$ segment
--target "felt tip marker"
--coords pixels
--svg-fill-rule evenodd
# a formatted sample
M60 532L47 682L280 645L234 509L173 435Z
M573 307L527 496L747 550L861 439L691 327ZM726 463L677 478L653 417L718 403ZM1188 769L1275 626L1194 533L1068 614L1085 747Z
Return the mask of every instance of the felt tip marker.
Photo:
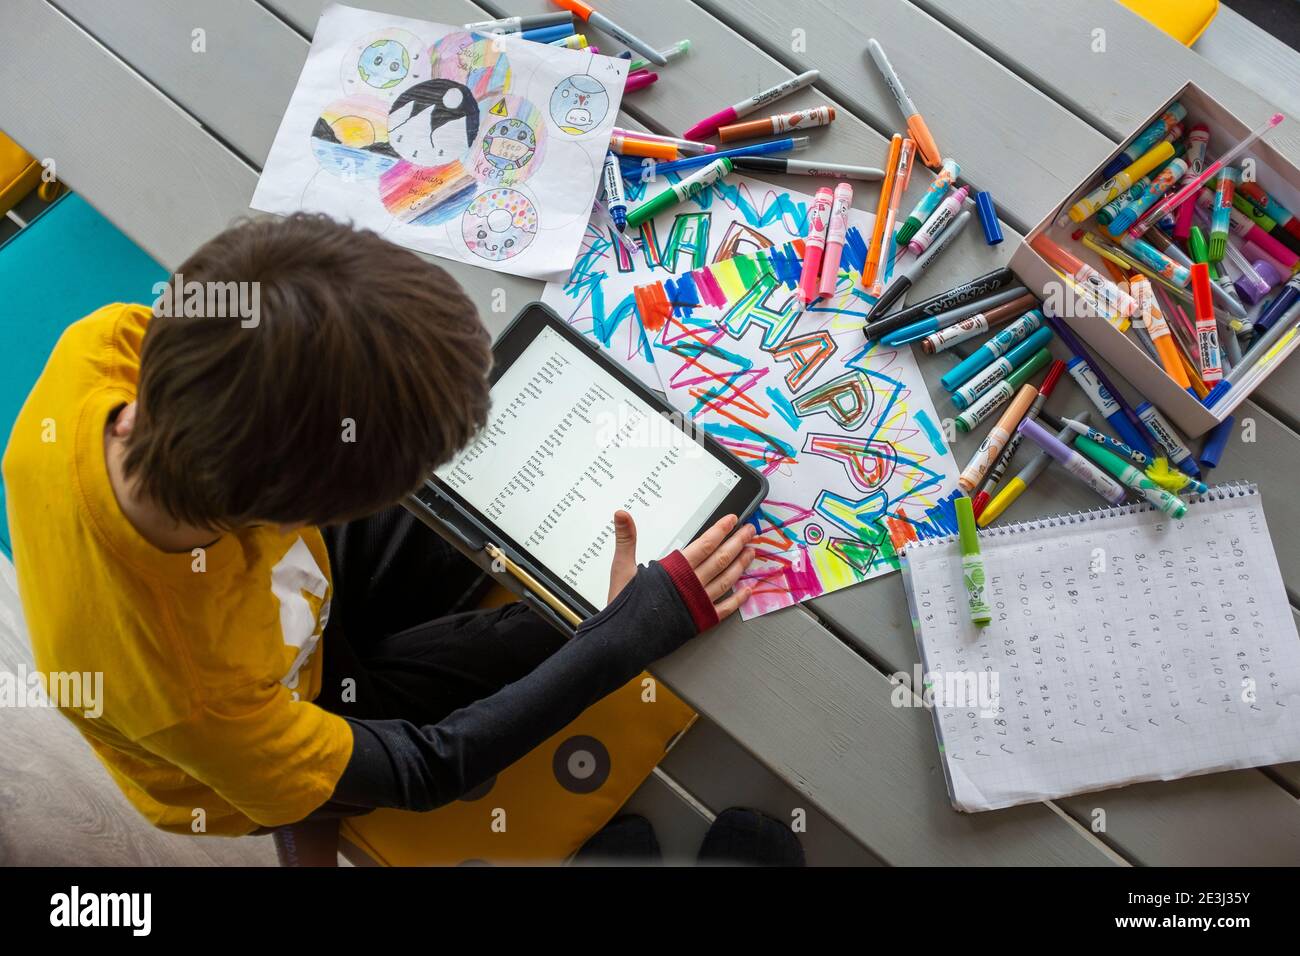
M684 132L683 137L687 139L701 139L713 135L720 127L734 122L737 118L749 115L764 106L790 95L815 83L820 77L819 71L814 69L787 79L765 90L726 108L700 121Z
M984 528L1003 514L1010 505L1014 503L1034 480L1047 468L1052 459L1046 451L1041 451L993 497L981 510L977 518L979 527ZM1062 443L1070 436L1069 430L1060 430L1056 436L1057 440ZM1080 410L1075 417L1082 421L1086 421L1090 413L1086 410ZM1024 434L1017 428L1017 435Z
M620 233L626 230L628 206L621 169L617 155L610 151L607 155L602 170L602 180L607 209L612 220Z
M669 186L655 196L643 202L628 214L627 223L629 227L636 228L660 213L696 196L733 171L731 161L724 157L716 160L689 177Z
M581 0L552 0L559 6L570 12L578 18L616 39L625 46L641 55L657 66L665 66L668 62L667 58L652 46L626 30Z
M962 208L969 194L969 188L963 185L947 196L908 243L908 249L915 255L921 255Z
M971 460L958 478L958 487L968 494L977 488L1009 441L1038 394L1037 388L1031 384L1024 384L1015 394L1009 405L981 443Z
M985 330L1004 323L1023 314L1035 306L1037 299L1023 287L1013 287L986 300L952 310L939 316L917 322L881 336L880 341L887 346L898 346L925 339L932 334L939 333L951 326L966 323L982 323L980 330Z
M921 199L916 205L900 227L895 238L896 245L906 245L938 207L951 185L952 186L960 172L960 165L952 159L945 159L940 170Z
M718 129L717 134L722 142L755 138L828 125L832 122L835 116L835 108L828 106L821 106L799 111L772 115L761 119L726 125Z
M876 317L883 314L915 284L934 261L948 248L967 226L972 217L972 212L968 209L963 211L951 225L922 255L911 263L904 272L896 276L867 314L865 321L869 323Z
M1223 372L1217 326L1214 313L1208 264L1195 262L1191 271L1195 308L1195 328L1200 374L1203 382L1211 387L1223 378Z
M885 172L878 168L815 161L795 160L773 157L758 157L746 156L735 158L735 168L740 171L762 172L866 181L878 181L884 178Z
M1098 494L1111 505L1121 504L1127 495L1124 488L1084 456L1066 445L1034 420L1026 418L1019 423L1019 430L1062 466L1067 472Z
M848 227L848 214L853 195L853 187L847 182L841 182L835 187L827 235L825 254L822 263L819 290L821 296L829 297L834 295L839 274L840 261Z
M909 134L916 143L923 162L932 169L938 167L942 161L938 147L923 118L911 100L881 46L875 38L869 38L867 45L868 51L874 63L884 79L900 110L905 117Z
M958 432L968 433L1014 396L1020 388L1024 386L1033 375L1050 362L1050 354L1046 348L1042 348L1029 360L1017 368L1004 380L993 386L954 419Z
M872 339L921 319L933 317L959 306L984 298L1013 283L1015 275L1008 267L1001 267L990 272L910 306L877 321L863 331L868 339Z
M869 294L874 297L880 296L891 276L894 259L890 254L893 250L892 236L895 222L902 196L908 187L916 153L915 142L910 139L904 139L901 146L879 244L868 250L868 260L873 249L880 258L880 263L884 268L869 288Z
M1161 487L1141 470L1099 444L1078 435L1073 442L1075 448L1123 484L1135 491L1163 513L1175 518L1181 518L1186 514L1187 506L1184 501L1171 492Z
M1200 470L1192 453L1176 430L1150 402L1145 402L1138 405L1136 410L1140 420L1158 446L1163 448L1172 462L1181 470L1193 477L1199 478Z
M1044 351L1052 338L1052 331L1048 328L1041 328L1003 355L990 363L952 392L951 397L955 406L963 410L976 401L978 397L999 381L1008 377L1025 361L1036 358L1039 351Z
M630 74L625 81L624 93L629 93L636 92L649 86L658 81L659 74L648 70L642 70Z
M984 563L981 555L971 499L962 495L956 499L954 505L958 523L962 560L962 575L967 594L967 607L971 622L978 627L987 626L992 620L992 611L985 599L986 575Z
M1004 476L1019 446L1023 440L1023 435L1016 429L984 480L973 500L973 509L977 520L989 502L992 493ZM1053 360L1035 397L1024 417L1034 418L1041 414L1044 405L1064 372L1064 361Z
M900 167L900 160L905 141L904 137L896 133L891 138L885 168L886 175L879 196L867 257L861 273L861 284L864 289L870 289L875 281L883 252L885 224L892 194L897 188L897 178Z
M685 55L691 48L691 41L687 39L682 39L660 52L666 63L671 63ZM648 59L642 57L630 60L629 70L633 71L646 68L651 65L665 65L663 64L654 64Z
M524 30L515 35L520 39L543 44L549 44L558 39L573 35L574 31L573 25L570 23L536 29Z
M690 156L672 161L657 164L654 174L673 172L698 168L716 159L723 158L733 159L739 157L759 156L776 152L799 151L807 148L810 139L806 135L781 139L723 150L703 155ZM640 172L639 165L631 168L624 167L625 176Z
M1110 449L1123 456L1136 465L1144 467L1152 462L1146 455L1133 449L1125 443L1098 430L1079 420L1067 418L1059 419L1045 413L1041 417L1051 426L1059 429L1064 428Z
M827 237L834 197L833 191L828 187L823 187L817 191L809 210L807 235L805 239L805 254L797 296L804 309L818 298L821 267L827 243Z
M1037 308L1031 310L995 334L956 366L941 376L940 383L945 390L952 392L994 361L1006 354L1019 344L1039 332L1043 326L1043 315ZM1040 338L1043 344L1050 340L1050 336Z
M498 33L506 35L530 30L567 24L572 26L573 14L567 10L558 12L523 16L516 16L499 19L480 21L464 24L464 29L483 33Z

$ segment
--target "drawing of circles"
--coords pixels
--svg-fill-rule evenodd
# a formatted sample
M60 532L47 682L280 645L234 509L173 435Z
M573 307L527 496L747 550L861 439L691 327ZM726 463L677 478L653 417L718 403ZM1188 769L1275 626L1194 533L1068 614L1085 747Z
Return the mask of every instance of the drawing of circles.
M566 78L556 85L550 98L550 111L553 121L563 132L577 136L590 132L601 124L607 115L610 107L609 96L604 84L587 74L576 74Z
M468 250L482 258L492 261L500 261L511 258L526 249L536 236L538 225L538 215L532 200L517 190L502 187L485 190L474 198L462 217L462 234Z
M407 82L420 82L430 77L429 57L424 41L411 32L397 28L388 28L367 35L354 42L345 54L341 66L341 77L343 88L348 94L366 92L386 97L394 95L398 87Z
M497 780L496 774L479 785L464 793L458 799L462 802L473 802L481 799L490 793L494 786Z
M433 77L452 80L467 87L478 101L510 91L512 81L510 62L504 51L504 45L497 42L498 38L470 32L450 33L434 43L429 52Z
M311 149L322 169L344 180L364 180L376 178L396 162L396 157L388 143L388 105L381 97L358 94L336 100L324 108L311 133Z
M541 164L547 133L542 112L529 101L513 96L491 98L481 106L479 126L482 133L473 156L472 172L480 181L493 186L512 186L527 179Z
M819 524L811 523L805 526L804 533L805 541L810 544L816 544L823 540L824 536L824 530Z
M556 779L565 789L578 794L592 793L601 787L608 778L611 770L611 759L607 748L594 737L580 735L569 738L559 745L554 755L552 767Z

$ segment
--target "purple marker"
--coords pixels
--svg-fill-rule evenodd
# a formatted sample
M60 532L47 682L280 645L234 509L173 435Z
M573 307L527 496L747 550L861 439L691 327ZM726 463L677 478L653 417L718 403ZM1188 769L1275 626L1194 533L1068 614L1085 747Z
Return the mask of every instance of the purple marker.
M1097 493L1111 504L1120 504L1127 498L1125 489L1084 456L1063 443L1034 419L1027 417L1020 422L1018 431L1037 444L1053 459L1063 466L1066 471Z

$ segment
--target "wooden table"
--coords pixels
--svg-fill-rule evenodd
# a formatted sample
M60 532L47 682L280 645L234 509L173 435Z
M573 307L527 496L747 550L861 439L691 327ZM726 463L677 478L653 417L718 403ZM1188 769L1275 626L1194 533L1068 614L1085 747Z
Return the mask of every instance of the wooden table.
M901 117L863 52L869 35L881 40L946 154L961 161L964 178L997 196L1008 241L993 249L971 228L915 293L922 296L1003 264L1024 232L1183 81L1191 77L1255 126L1271 109L1266 100L1109 0L601 0L601 11L661 45L689 36L695 52L665 70L656 86L627 98L621 124L675 133L700 116L812 66L822 70L820 82L782 105L834 104L840 116L810 157L879 166ZM923 709L891 707L889 674L910 670L917 658L900 579L893 574L744 624L737 619L658 664L657 671L724 733L728 747L780 779L823 828L855 846L841 859L892 864L1278 864L1300 862L1300 765L1241 771L1123 789L977 815L958 814L948 805L930 717ZM0 17L0 126L37 156L55 158L58 174L161 262L172 268L199 244L245 213L325 0L8 0ZM1237 412L1255 424L1255 442L1233 441L1215 478L1258 481L1292 603L1300 602L1300 515L1295 476L1300 474L1300 362L1291 362ZM353 4L450 23L545 11L547 0L356 0ZM482 314L494 330L541 291L538 283L444 262L480 304L503 288L507 308ZM1094 503L1075 484L1043 479L1015 506L1017 518L1089 507ZM1300 76L1300 56L1277 43L1267 46L1268 76ZM1300 120L1290 119L1272 141L1300 165ZM1262 36L1249 31L1214 41L1225 63L1248 54L1236 36ZM1086 400L1070 385L1053 398L1059 412L1083 407ZM953 360L922 359L931 387ZM931 175L918 167L906 205L926 187ZM1096 29L1106 30L1107 53L1091 52ZM1092 832L1093 809L1105 809L1106 831ZM870 210L877 191L865 188L854 202ZM976 441L957 441L956 458L964 462Z

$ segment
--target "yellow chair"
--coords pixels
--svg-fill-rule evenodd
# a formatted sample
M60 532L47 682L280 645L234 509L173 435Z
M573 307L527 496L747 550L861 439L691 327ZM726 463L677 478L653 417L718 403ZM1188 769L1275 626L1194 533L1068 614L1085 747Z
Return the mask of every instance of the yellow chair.
M1118 0L1125 6L1161 30L1185 45L1190 46L1198 39L1217 14L1219 0Z
M42 199L48 202L57 197L61 186L56 182L42 183L42 167L40 163L0 130L0 216L12 209L34 189L38 189Z
M473 863L510 864L558 863L568 858L616 814L697 716L691 708L649 674L645 673L589 708L572 723L483 786L454 803L426 813L385 810L346 820L339 831L343 855L358 865L422 866ZM498 586L479 606L496 606L509 599L508 592Z

